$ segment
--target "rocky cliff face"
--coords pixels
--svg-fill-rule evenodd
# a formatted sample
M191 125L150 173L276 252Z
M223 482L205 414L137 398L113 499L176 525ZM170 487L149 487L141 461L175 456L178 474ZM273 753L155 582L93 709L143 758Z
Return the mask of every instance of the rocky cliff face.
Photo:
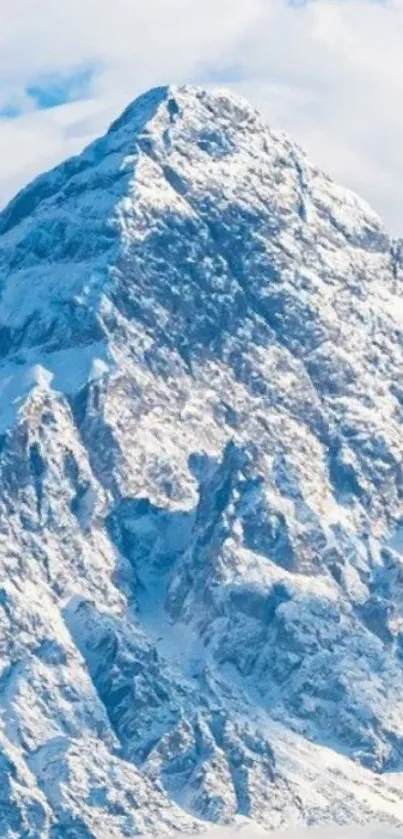
M391 241L371 208L316 169L286 136L270 130L247 104L225 93L186 88L155 89L134 102L103 138L20 193L0 215L0 553L0 710L0 835L6 837L125 837L142 833L159 836L243 817L271 826L328 821L382 821L403 825L403 516L402 489L403 321L401 244Z

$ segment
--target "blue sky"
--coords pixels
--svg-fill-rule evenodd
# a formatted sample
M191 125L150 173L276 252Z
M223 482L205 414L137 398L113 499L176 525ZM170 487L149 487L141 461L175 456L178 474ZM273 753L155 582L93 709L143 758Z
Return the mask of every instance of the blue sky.
M307 150L311 158L343 183L357 190L373 204L394 231L403 233L403 108L403 0L180 0L0 0L0 205L35 174L80 149L103 129L134 96L155 84L189 82L230 87L244 95L262 111L271 125L288 130Z
M23 87L16 87L7 98L7 88L0 107L0 120L16 119L28 112L51 109L69 103L87 99L91 93L91 85L98 69L90 65L77 68L35 76L31 80L27 80Z

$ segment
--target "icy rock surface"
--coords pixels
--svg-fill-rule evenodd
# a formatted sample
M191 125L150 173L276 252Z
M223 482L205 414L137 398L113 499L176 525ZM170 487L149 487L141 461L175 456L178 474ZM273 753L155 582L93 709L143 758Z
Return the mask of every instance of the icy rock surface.
M101 839L145 834L158 837L242 818L270 827L327 822L403 822L403 563L402 454L403 366L402 246L391 240L373 210L309 163L300 149L283 134L270 130L247 104L226 93L164 87L136 99L100 141L23 190L0 215L0 540L1 562L0 609L0 836Z

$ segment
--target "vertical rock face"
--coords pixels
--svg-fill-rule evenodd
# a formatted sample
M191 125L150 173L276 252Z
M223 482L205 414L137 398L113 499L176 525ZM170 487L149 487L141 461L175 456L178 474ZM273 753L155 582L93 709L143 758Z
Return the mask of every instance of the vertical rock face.
M104 136L82 154L33 182L0 214L0 708L0 834L5 837L125 837L141 833L159 836L243 817L271 826L330 821L403 821L403 519L402 488L403 322L401 249L367 205L312 166L291 139L269 129L247 104L226 93L187 88L154 89L134 102Z

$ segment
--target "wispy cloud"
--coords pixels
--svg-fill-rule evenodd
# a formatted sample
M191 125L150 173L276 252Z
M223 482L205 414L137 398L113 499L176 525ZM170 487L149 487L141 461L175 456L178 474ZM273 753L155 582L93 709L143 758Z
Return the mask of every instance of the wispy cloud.
M233 86L262 110L271 124L288 129L306 148L312 157L342 181L363 193L381 212L395 229L403 229L401 210L403 199L403 113L400 105L403 95L403 0L246 0L147 0L146 4L125 0L40 0L27 4L26 0L0 1L0 203L36 171L78 149L95 134L137 93L155 84L186 81Z
M310 829L306 828L292 828L286 831L276 832L266 832L262 826L251 827L247 824L241 824L236 827L221 827L213 828L200 835L200 839L401 839L401 831L385 826L369 826L365 827L355 826L348 827L332 826L319 827Z

